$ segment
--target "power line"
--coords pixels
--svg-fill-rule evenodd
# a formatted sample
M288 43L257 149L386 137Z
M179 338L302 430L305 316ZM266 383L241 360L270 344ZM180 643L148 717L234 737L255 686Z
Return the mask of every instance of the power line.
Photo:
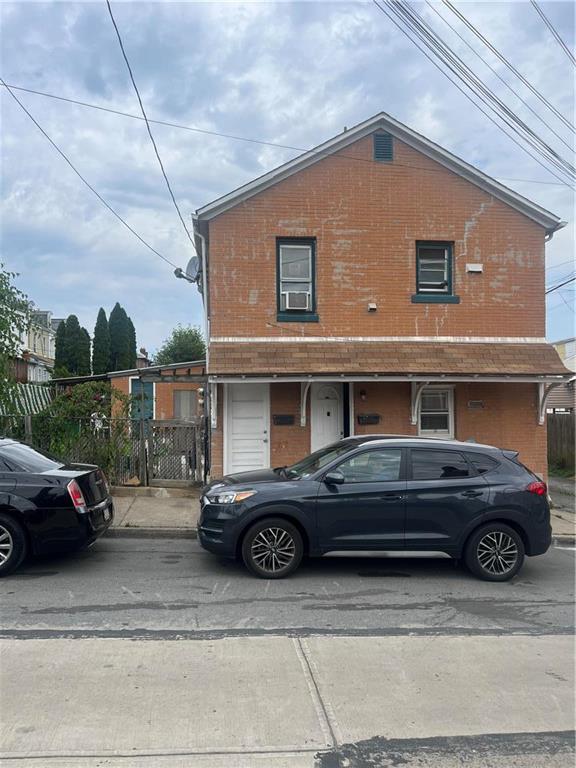
M567 264L574 264L574 259L570 259L563 262L556 264L550 265L546 267L546 271L558 268L563 266Z
M545 24L571 61L576 66L576 59L574 55L550 21L546 16L543 11L535 0L531 0L531 3Z
M553 292L559 289L565 285L569 283L573 282L576 280L576 276L573 276L568 279L550 288L545 291L545 295Z
M567 175L572 181L576 171L570 163L563 158L510 109L506 104L493 93L485 84L443 40L418 13L406 4L397 0L384 0L389 10L415 33L432 53L459 78L461 82L525 142L531 146L549 163L556 167L558 171Z
M5 86L12 97L32 121L74 172L81 180L110 212L146 247L164 261L173 267L178 267L154 248L135 231L111 206L86 179L78 170L67 156L58 146L13 92L9 86L0 77L0 83Z
M546 170L565 185L571 187L569 183L546 165L528 149L518 142L516 138L512 135L498 122L468 93L452 78L440 64L436 62L418 42L411 35L407 30L411 28L414 32L414 25L409 23L397 11L396 7L388 2L386 9L376 0L372 1L395 25L461 93L497 127L520 148ZM498 115L499 119L511 128L518 135L518 130L508 124L505 119ZM448 68L461 79L459 74L455 67L448 64ZM445 60L441 55L436 54L438 58L446 64ZM468 88L477 95L473 87L467 84ZM557 167L551 158L546 159ZM480 97L483 103L487 103L485 98ZM423 40L424 46L431 47ZM398 20L389 12L394 12ZM533 146L528 138L527 143Z
M513 88L487 60L477 51L439 11L431 0L426 0L427 4L430 8L453 32L468 48L476 57L482 61L485 65L515 97L519 99L526 108L545 126L554 134L555 137L565 145L572 154L574 148L565 141L561 135L548 123L541 116L521 95L517 90Z
M203 129L182 124L148 118L148 122L173 128L228 139L301 152L313 152L316 150L289 145ZM144 121L142 116L103 106L20 86L9 84L9 88L73 104L87 108L93 109L132 119ZM512 181L522 183L529 183L559 186L566 186L564 181L547 181L541 180L505 177L499 176L502 181ZM359 162L371 162L373 161L339 152L339 157ZM444 170L394 163L402 167L417 168L429 172L442 172ZM321 155L326 154L318 150L317 154Z
M574 125L535 88L486 38L470 21L448 0L441 0L473 33L480 40L497 56L502 63L520 79L522 83L568 127L574 131Z
M136 93L142 114L146 124L147 130L170 195L185 232L193 247L195 252L197 251L194 241L187 227L175 197L173 192L152 133L139 91L135 81L131 67L127 56L125 50L121 36L112 11L110 1L106 0L108 11L117 36L121 51L127 67L132 84Z

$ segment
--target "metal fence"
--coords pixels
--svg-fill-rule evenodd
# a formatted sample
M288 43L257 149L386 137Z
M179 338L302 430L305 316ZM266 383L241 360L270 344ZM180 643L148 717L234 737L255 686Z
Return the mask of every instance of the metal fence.
M205 477L205 438L204 421L182 422L124 419L109 419L102 417L84 419L66 418L40 414L24 416L18 415L0 416L0 436L7 436L24 441L65 461L96 464L104 470L113 485L136 485L189 484L203 481Z

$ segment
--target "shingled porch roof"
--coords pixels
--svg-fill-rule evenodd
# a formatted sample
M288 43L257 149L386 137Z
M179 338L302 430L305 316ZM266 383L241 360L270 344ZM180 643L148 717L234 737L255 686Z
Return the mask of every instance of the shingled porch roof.
M545 343L449 343L423 342L372 342L354 341L338 343L322 342L213 342L210 346L209 375L215 377L291 377L316 375L373 376L470 376L477 377L569 377L575 375L565 367L554 347Z

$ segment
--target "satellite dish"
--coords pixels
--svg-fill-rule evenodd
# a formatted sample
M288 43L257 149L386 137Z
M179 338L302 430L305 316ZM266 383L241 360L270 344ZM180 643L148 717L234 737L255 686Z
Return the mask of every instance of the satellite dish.
M189 261L186 268L186 276L193 281L197 280L200 267L200 261L198 256L192 256Z

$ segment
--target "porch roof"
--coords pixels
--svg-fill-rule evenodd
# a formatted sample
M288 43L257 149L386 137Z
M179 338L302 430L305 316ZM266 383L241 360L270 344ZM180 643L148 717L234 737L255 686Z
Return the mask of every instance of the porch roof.
M291 342L254 342L248 343L212 342L210 346L209 373L210 377L299 377L335 375L350 378L361 376L422 376L443 377L447 376L500 377L563 377L569 378L575 374L565 367L553 346L545 343L492 343L374 342L354 341L338 343L310 342L304 344Z

